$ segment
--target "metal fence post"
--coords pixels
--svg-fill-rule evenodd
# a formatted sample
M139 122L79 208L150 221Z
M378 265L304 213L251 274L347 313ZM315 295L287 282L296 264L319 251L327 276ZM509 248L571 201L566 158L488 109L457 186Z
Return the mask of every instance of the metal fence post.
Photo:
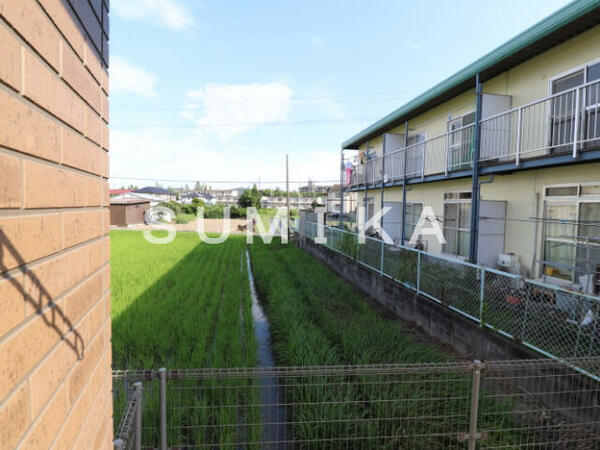
M142 403L143 399L142 392L142 383L137 381L134 385L135 390L134 394L136 398L135 423L135 431L134 450L141 450L142 446Z
M385 244L383 240L381 241L380 262L380 273L383 274L384 272L384 250Z
M420 294L420 290L421 270L421 252L419 251L417 251L418 258L417 259L417 282L416 291L418 295Z
M484 308L485 288L485 284L486 270L483 266L480 271L481 280L480 281L480 295L479 318L479 322L480 326L483 326L483 314Z
M477 432L478 411L479 405L479 397L481 378L481 372L483 365L480 360L475 360L473 364L472 395L471 399L470 418L470 423L468 441L469 442L468 447L469 450L475 450L476 446L476 442L478 438L482 437L481 433Z
M160 386L160 446L161 450L167 450L167 406L166 383L166 374L167 376L166 368L161 368L157 371L159 372Z

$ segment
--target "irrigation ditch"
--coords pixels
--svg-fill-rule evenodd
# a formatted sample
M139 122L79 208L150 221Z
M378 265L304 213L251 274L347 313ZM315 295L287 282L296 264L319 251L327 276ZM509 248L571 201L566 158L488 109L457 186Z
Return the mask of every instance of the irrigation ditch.
M284 398L285 394L277 376L272 375L259 378L260 394L260 412L261 420L265 425L262 430L263 440L267 442L284 442L289 434L286 424L288 420ZM248 278L252 303L251 308L258 347L257 352L257 368L271 368L276 366L275 358L271 344L271 334L268 320L260 303L254 282L249 252L246 249L246 258ZM285 448L284 444L269 447L274 449Z

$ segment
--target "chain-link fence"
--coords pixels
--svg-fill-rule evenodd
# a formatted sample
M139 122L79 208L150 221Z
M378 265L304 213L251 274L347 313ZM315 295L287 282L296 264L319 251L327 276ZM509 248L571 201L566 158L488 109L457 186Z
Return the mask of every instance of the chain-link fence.
M166 370L152 371L117 371L113 373L115 397L119 397L132 383L143 383L143 409L143 422L137 426L142 430L140 445L144 448L331 449L388 449L561 448L596 448L600 438L600 384L595 380L555 360L535 360L387 365ZM116 436L125 443L136 442L129 401L125 409L114 411L124 415ZM600 358L579 358L568 362L600 376Z
M367 237L364 244L359 243L357 234L342 229L325 226L322 235L327 239L324 245L383 275L393 279L419 294L442 304L464 316L547 356L559 359L563 358L600 355L600 298L482 266L472 264L455 259L385 242L379 239ZM315 241L320 237L318 226L315 222L303 221L299 227L302 237Z

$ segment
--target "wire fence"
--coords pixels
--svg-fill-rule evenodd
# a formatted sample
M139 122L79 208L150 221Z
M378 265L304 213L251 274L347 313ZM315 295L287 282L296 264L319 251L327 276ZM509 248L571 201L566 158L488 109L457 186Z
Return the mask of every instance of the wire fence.
M387 365L166 370L152 371L115 371L113 375L115 399L122 398L133 383L143 383L143 409L143 421L132 427L130 401L125 408L115 410L129 426L119 427L118 438L127 443L136 442L135 437L141 436L140 448L333 449L385 449L564 448L572 449L595 448L600 440L600 383L556 361L536 360ZM569 362L600 376L600 358L580 358Z
M366 237L364 244L360 244L356 233L337 228L324 226L321 238L325 238L325 246L399 283L420 295L438 302L485 327L514 340L546 356L557 359L590 356L600 356L600 298L483 266L394 244L386 244L383 240ZM301 237L315 241L320 237L317 223L302 220L299 227Z
M125 450L134 449L138 450L141 448L142 436L142 408L143 400L142 383L138 381L132 384L127 383L125 390L122 390L124 395L124 402L121 403L122 408L119 415L120 419L115 435L114 446L115 450Z

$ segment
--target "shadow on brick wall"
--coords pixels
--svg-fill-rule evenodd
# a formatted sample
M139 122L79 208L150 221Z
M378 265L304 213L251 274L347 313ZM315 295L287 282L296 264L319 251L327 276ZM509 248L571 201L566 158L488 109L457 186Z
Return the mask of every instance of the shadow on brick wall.
M43 284L36 275L25 267L26 262L1 229L0 230L0 277L2 277L2 273L9 269L2 264L6 251L18 262L18 268L24 276L27 281L37 288L38 295L32 296L27 292L23 284L13 277L7 278L23 296L24 300L32 306L37 314L42 317L47 326L55 330L57 334L76 354L78 359L82 358L84 354L84 342L82 336L75 328L72 323L66 316L62 309L55 303L53 298ZM44 305L48 305L48 309L43 311Z

